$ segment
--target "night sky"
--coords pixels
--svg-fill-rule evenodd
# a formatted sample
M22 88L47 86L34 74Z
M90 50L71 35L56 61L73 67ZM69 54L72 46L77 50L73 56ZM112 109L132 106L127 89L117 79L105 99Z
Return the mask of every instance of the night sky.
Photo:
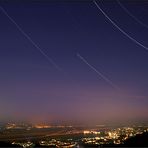
M0 9L0 121L20 121L57 123L93 123L98 124L116 122L138 122L145 121L148 117L148 49L144 48L129 38L124 34L108 20L98 8L93 1L44 1L39 0L35 1L20 2L14 1L4 1L0 0ZM120 1L122 8L118 2L114 1L95 1L99 6L108 16L112 21L131 37L146 47L148 47L148 2L144 1ZM130 12L136 19L127 13L123 7Z

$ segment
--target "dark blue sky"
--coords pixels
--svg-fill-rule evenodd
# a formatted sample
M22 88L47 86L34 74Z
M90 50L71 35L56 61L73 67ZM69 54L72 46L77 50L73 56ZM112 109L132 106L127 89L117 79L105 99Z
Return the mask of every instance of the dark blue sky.
M12 21L0 10L0 101L0 120L28 120L32 122L42 122L46 121L53 122L88 122L99 123L124 120L125 121L141 121L147 119L148 112L147 108L148 102L148 50L144 49L133 42L112 25L96 6L92 1L34 1L30 2L4 1L0 1L0 5L4 8L7 13L22 29L46 55L52 59L62 70L56 69L54 65L48 61L46 57L42 55L34 45L23 35ZM96 1L104 12L121 28L132 37L142 44L148 47L148 29L137 22L122 9L116 1L104 1L102 2ZM143 1L120 1L125 8L126 8L143 23L148 25L148 3ZM121 89L117 90L106 81L79 58L77 56L77 52L102 74Z

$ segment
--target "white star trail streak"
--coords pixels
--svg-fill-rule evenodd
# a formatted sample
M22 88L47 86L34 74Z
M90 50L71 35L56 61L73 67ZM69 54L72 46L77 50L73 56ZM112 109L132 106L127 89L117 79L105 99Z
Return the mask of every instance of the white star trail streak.
M9 14L8 16L8 14L4 8L0 6L1 11L5 14L8 18L17 28L22 34L23 35L27 38L34 47L43 55L46 59L47 60L58 70L61 71L61 69L48 55L35 43L27 33L25 33L25 32L16 22L12 17L11 18Z
M119 87L116 85L110 80L100 72L93 66L90 64L89 64L87 60L78 53L77 52L77 57L81 60L88 66L90 67L88 68L90 68L94 71L102 78L114 88L118 90L119 90Z
M124 7L122 3L118 0L116 0L117 2L124 11L137 22L148 29L148 25L147 25L140 20L135 16L126 8Z
M138 45L146 50L148 50L148 47L147 47L132 37L122 29L109 17L100 7L97 3L96 1L93 1L96 6L101 12L111 23L113 25L122 33L128 38Z

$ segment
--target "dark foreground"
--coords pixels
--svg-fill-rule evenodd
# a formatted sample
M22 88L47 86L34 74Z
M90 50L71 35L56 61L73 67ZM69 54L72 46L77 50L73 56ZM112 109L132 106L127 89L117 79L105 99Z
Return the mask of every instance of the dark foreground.
M83 148L88 147L93 147L91 148L96 147L148 147L148 132L144 132L143 134L137 135L134 137L132 137L128 139L122 144L105 144L101 145L89 144L85 144L81 143L79 147ZM16 144L12 144L11 142L8 142L0 141L0 147L24 147ZM51 146L43 146L36 142L34 145L30 146L31 147L57 147L53 145ZM63 148L65 147L66 148L66 146L63 146ZM76 147L78 146L74 146L72 147Z
M66 148L79 148L92 147L90 148L97 147L148 147L148 127L146 126L115 127L104 126L86 127L83 126L79 127L68 126L46 127L48 128L43 127L39 128L35 127L28 128L28 126L24 127L16 126L15 127L13 123L13 126L6 126L3 128L1 128L0 135L0 147L14 147L33 148L37 147Z

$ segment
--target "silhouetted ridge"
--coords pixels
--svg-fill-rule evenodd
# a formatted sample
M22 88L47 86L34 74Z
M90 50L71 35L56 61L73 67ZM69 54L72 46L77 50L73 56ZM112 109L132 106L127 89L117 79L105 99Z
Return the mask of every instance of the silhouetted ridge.
M124 145L129 146L137 146L135 147L141 146L145 146L143 147L148 146L148 132L143 132L145 133L137 135L134 137L132 137L128 139L124 142Z
M22 147L17 145L13 144L12 144L9 142L0 141L0 147L17 147L21 148Z

